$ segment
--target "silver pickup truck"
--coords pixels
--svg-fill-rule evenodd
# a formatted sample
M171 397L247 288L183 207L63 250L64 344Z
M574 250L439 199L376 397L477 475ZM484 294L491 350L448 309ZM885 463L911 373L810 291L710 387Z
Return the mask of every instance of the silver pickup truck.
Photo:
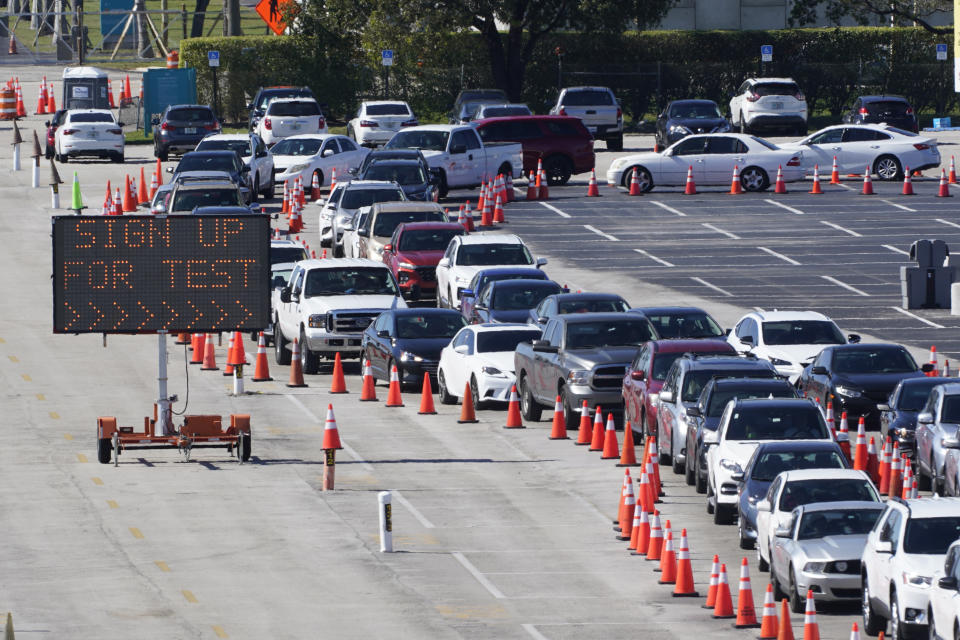
M552 406L560 395L568 428L575 428L579 423L582 403L585 399L592 411L598 403L605 413L613 413L618 423L622 422L623 402L621 387L625 369L645 342L657 338L654 328L645 317L628 313L582 313L556 316L548 321L541 340L520 344L516 347L514 357L521 412L527 420L537 421L544 407Z
M561 90L555 103L549 111L550 115L562 115L580 118L595 139L605 139L608 150L621 151L623 147L623 121L622 110L611 89L604 87L569 87Z

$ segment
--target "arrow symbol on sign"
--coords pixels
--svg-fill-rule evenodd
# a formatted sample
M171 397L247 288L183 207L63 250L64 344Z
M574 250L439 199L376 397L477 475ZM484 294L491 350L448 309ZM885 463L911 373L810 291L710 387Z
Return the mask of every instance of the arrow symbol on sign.
M168 314L169 319L164 326L164 330L169 330L179 316L179 313L168 303L164 300L161 304L169 310Z
M226 318L227 314L223 307L220 306L215 300L211 300L211 305L216 308L219 312L219 317L214 321L211 326L218 327L222 326L223 320Z
M138 331L143 330L144 326L151 322L154 318L154 314L139 300L137 303L144 313L144 320L137 328Z
M97 325L99 325L101 321L105 319L105 316L101 310L95 305L91 302L88 302L88 305L93 309L95 313L98 317L94 319L90 326L92 328Z
M115 331L118 330L123 323L129 318L129 314L115 301L111 302L115 308L119 310L119 315L120 317L117 322L111 329Z
M188 326L192 328L199 326L199 322L203 315L200 309L191 301L187 299L186 304L193 308L195 314L192 322Z
M80 316L79 312L74 309L68 302L64 302L64 306L69 310L73 317L67 321L65 323L63 330L66 331L72 327L74 323L80 320Z

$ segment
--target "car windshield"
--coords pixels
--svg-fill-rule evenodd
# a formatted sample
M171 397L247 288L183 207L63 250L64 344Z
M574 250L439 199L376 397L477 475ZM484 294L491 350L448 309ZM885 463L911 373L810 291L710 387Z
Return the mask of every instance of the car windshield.
M284 288L289 282L292 272L292 268L284 268L286 269L271 270L271 288Z
M561 102L565 106L584 106L611 105L615 104L613 96L609 91L603 90L578 90L568 91Z
M751 389L727 389L715 387L709 398L706 414L707 417L720 417L727 403L734 398L746 399L761 398L793 398L797 397L792 387L787 384L782 384L771 387L767 386Z
M373 116L396 115L410 115L410 111L408 107L405 103L389 103L385 104L367 104L365 108L366 115Z
M940 423L960 423L960 396L956 395L945 395L943 401L943 403L940 414Z
M840 453L834 450L825 450L821 451L780 451L763 453L754 463L751 474L751 478L758 481L772 481L780 472L801 469L843 469L848 467Z
M597 312L624 312L629 309L629 305L622 299L572 299L561 301L558 306L558 314Z
M905 411L920 411L926 402L931 389L939 382L935 379L921 379L920 381L910 384L904 384L901 389L898 398L898 404L896 408Z
M797 536L798 540L818 539L828 536L851 535L867 535L882 514L882 509L859 509L857 510L818 511L805 513L800 523Z
M496 310L528 310L534 307L547 296L558 292L561 288L556 284L545 280L545 282L531 283L521 287L510 284L504 287L496 287L491 307Z
M442 151L446 149L447 142L449 135L449 131L433 131L421 130L419 131L402 131L395 134L385 146L385 148L403 148L427 150Z
M909 104L904 101L896 100L885 100L881 101L866 102L864 105L870 114L878 114L905 115L910 108Z
M339 206L343 209L358 209L362 207L369 206L381 202L391 202L402 201L404 198L402 191L394 188L387 188L369 189L358 188L345 190Z
M903 541L903 549L906 553L932 555L941 555L945 554L951 543L960 538L960 518L952 517L939 517L937 518L910 518L907 523Z
M301 89L294 89L283 89L264 92L261 96L258 106L258 108L262 109L271 102L278 99L304 97L309 97L309 91Z
M752 87L751 92L759 96L795 96L800 94L799 87L794 83L776 82L769 82L765 83L757 84Z
M718 108L715 104L703 103L689 103L670 106L669 117L675 119L722 119L723 117Z
M236 151L241 157L251 155L250 140L220 139L202 140L197 149L199 151Z
M112 114L108 113L74 113L70 115L70 123L113 123L114 121Z
M705 368L688 371L683 378L683 387L681 397L682 402L697 402L704 387L714 376L734 376L742 378L772 378L776 376L776 371L767 368L749 369L739 369Z
M273 156L281 156L285 155L292 156L312 156L317 154L320 150L324 140L311 138L288 138L277 143L271 150Z
M683 313L643 314L650 320L660 337L664 339L689 338L706 338L723 336L724 332L709 315L704 312L681 312Z
M540 279L544 280L548 279L545 273L535 269L531 269L529 274L519 273L500 273L491 275L481 272L476 275L471 283L470 289L478 293L489 283L494 281L520 279Z
M477 352L481 353L500 352L513 352L518 344L524 342L530 342L541 338L541 332L538 330L517 330L499 331L486 331L477 333Z
M243 206L239 190L235 187L215 188L180 190L175 195L171 209L172 212L192 211L195 207L218 206Z
M452 238L464 234L461 229L405 229L400 236L397 251L444 251Z
M230 173L236 172L238 168L236 156L224 154L185 154L176 167L176 173L192 171L220 171Z
M762 323L763 340L766 345L792 345L815 344L845 344L846 340L832 321L787 320L785 321L768 321Z
M304 297L335 295L371 295L375 294L390 295L398 295L396 285L389 270L385 268L365 267L367 268L348 268L312 269L308 273L304 290Z
M567 350L576 349L590 349L608 347L621 347L640 346L647 341L653 339L652 331L648 322L644 319L625 319L609 321L585 322L574 322L567 325L566 334L566 346Z
M918 134L916 133L904 130L894 127L886 127L886 130L903 136L912 137L918 137Z
M842 349L834 352L832 366L834 373L909 373L917 370L917 365L909 353L902 349L870 349Z
M466 244L461 246L457 254L457 264L464 266L515 265L526 265L533 264L533 258L525 245L513 243L507 244L490 244Z
M270 258L271 264L277 264L291 262L296 262L302 260L307 259L307 253L304 247L300 246L295 246L275 247L271 246L270 251Z
M169 111L166 118L169 121L196 123L202 123L215 121L211 110L200 108L186 108L182 109L174 109Z
M865 501L880 502L869 479L842 478L794 480L786 483L781 494L779 502L779 510L788 512L799 506L814 503L846 501Z
M444 313L440 314L408 315L396 316L397 338L414 339L452 338L465 324L464 318L456 313Z
M483 117L497 117L514 116L531 115L531 112L529 108L525 106L496 106L496 107L483 108Z
M819 410L811 406L803 408L792 403L789 407L777 406L771 407L757 406L740 408L732 413L725 435L725 440L738 441L818 439L825 439L829 437L824 420Z
M362 177L365 180L378 180L396 182L401 185L420 185L427 182L427 178L425 173L419 164L394 164L378 162L373 164L368 167Z
M276 101L269 104L267 114L271 116L319 116L321 112L317 103L313 101L296 101L290 102Z
M391 237L398 226L403 223L414 222L434 221L439 222L446 222L445 215L442 211L382 211L377 214L373 227L372 234L377 237L383 237L387 238Z

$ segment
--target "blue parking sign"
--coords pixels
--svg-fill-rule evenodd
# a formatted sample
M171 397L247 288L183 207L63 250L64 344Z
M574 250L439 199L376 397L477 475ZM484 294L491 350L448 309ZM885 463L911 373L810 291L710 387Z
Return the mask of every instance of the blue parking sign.
M394 54L393 50L382 50L382 66L393 66L393 54Z
M773 45L761 45L761 62L772 62L773 58Z
M208 66L213 67L220 67L220 56L219 51L208 51Z
M935 45L936 47L936 60L946 60L948 55L948 45L944 43L939 43Z

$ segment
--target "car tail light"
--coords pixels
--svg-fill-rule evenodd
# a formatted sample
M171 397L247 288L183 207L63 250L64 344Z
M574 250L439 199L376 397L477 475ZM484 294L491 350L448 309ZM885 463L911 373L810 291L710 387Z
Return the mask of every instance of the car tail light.
M558 115L565 116L567 115L565 108L561 107L558 112Z
M804 94L801 92L797 92L794 96L796 100L800 101L804 101L805 99Z
M270 118L266 116L263 120L264 125L265 129L270 130L272 130L272 122Z
M164 130L171 130L172 128L168 122L163 122L161 125L161 129Z
M401 124L401 126L418 126L419 124L418 120L414 118L406 121Z
M930 149L931 145L923 143L917 143L913 145L916 149L921 151Z
M378 123L374 121L361 120L360 125L362 127L378 127Z
M618 120L622 119L622 109L619 107L618 106L617 113L617 118Z
M906 116L907 115L913 115L914 113L914 109L913 111L912 107L907 107L904 112Z
M72 135L76 133L80 130L72 129L66 129L64 130L63 131L63 135Z
M325 117L321 116L318 121L318 128L322 130L323 129L324 129L326 125L325 122Z
M107 132L114 135L120 135L123 133L122 129L117 128L119 129L108 129Z
M759 94L753 93L748 93L745 97L746 100L750 102L756 102L760 98Z
M865 107L861 107L858 112L859 114L863 115L867 115L869 114L869 110Z
M791 167L796 166L800 166L801 162L801 157L799 156L793 156L786 164L786 166Z
M204 129L212 131L217 130L220 128L218 123L217 122L213 122L204 126Z

